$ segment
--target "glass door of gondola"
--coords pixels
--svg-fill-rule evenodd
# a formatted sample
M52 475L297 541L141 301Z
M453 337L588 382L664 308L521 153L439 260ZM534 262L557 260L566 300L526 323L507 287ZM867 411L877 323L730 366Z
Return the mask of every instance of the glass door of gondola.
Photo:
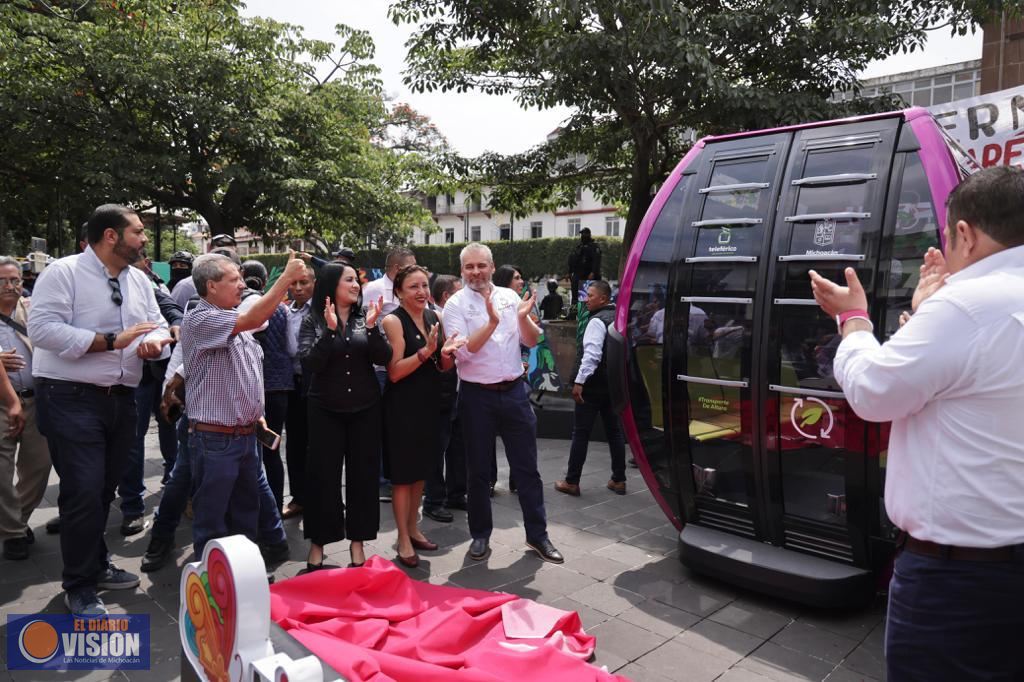
M784 133L710 144L691 175L695 199L681 221L668 304L672 333L665 341L669 383L671 439L687 522L750 537L764 537L765 487L760 461L763 450L760 409L755 394L765 368L757 350L763 344L758 325L768 300L763 287L765 261L780 183L792 134Z
M868 496L869 468L878 464L868 457L868 426L853 413L835 379L832 365L840 339L835 322L822 312L811 295L808 271L813 269L836 282L844 283L843 269L853 266L870 297L875 290L889 180L900 119L893 118L799 131L795 134L780 194L768 262L764 345L760 350L766 361L764 383L757 388L765 403L763 428L765 448L761 472L766 483L768 533L771 542L794 550L862 566L867 563L868 522L877 515Z

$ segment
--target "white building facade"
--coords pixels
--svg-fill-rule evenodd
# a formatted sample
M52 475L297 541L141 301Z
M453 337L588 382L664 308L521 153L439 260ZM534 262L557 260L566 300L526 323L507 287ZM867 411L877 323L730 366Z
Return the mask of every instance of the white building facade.
M582 228L589 228L594 236L620 236L626 220L617 214L616 207L604 204L590 190L582 189L577 192L577 202L572 206L546 212L534 212L522 218L513 218L509 214L490 210L485 196L477 202L464 193L427 197L424 204L431 212L438 229L432 232L417 228L412 237L412 244L430 244L461 243L472 241L524 240L542 238L578 236Z

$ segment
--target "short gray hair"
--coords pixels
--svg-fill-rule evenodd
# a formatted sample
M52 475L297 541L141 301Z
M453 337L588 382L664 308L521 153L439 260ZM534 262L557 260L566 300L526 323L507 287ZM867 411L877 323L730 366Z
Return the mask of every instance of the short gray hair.
M486 254L489 262L493 264L493 257L492 252L488 246L482 243L476 242L471 242L462 249L460 253L460 266L464 262L466 254L472 251L480 251Z
M0 256L0 267L7 266L12 266L16 267L20 271L22 271L22 264L16 259L12 257L8 256Z
M220 254L209 253L197 257L193 263L192 274L193 282L199 295L205 297L208 292L207 285L209 281L219 282L227 272L226 266L238 267L230 258Z

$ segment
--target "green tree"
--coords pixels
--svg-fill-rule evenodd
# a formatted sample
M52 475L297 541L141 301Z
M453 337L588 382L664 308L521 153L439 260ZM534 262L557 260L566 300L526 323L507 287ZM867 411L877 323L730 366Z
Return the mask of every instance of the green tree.
M973 28L988 9L988 2L896 0L879 4L853 0L743 0L727 3L690 0L394 0L389 13L395 22L417 25L408 45L406 83L415 91L480 91L492 94L513 93L521 106L545 108L563 104L574 110L557 139L515 156L484 155L465 166L476 183L493 186L492 207L522 214L531 209L570 203L577 187L588 186L605 199L627 206L624 245L627 250L656 190L691 144L688 131L712 134L770 127L895 107L890 99L829 101L835 91L858 91L856 74L872 60L922 47L931 27L940 25L960 35Z
M374 134L392 119L372 62L374 46L368 33L338 25L336 44L305 39L299 28L263 18L244 18L238 13L239 0L168 3L162 0L126 0L85 3L0 0L0 125L7 133L0 141L0 181L31 187L40 199L31 209L13 213L7 223L37 222L53 213L72 226L96 203L112 200L199 214L216 234L242 226L270 238L316 237L329 242L348 236L358 241L370 227L379 239L395 241L428 217L419 204L402 193L427 169L408 163L401 152L378 143Z

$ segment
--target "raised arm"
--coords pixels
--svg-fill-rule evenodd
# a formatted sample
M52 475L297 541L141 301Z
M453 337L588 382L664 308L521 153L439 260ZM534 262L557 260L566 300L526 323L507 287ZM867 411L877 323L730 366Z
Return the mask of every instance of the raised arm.
M262 295L258 301L239 315L232 333L236 334L242 332L256 330L268 320L276 310L278 305L284 298L290 285L306 273L304 260L295 257L294 253L290 251L290 258L284 271L268 292Z

